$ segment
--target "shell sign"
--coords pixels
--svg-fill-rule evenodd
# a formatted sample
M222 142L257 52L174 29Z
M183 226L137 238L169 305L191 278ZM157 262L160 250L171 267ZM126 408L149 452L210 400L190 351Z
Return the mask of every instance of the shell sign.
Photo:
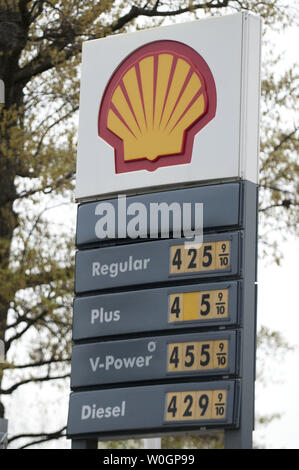
M114 72L107 86L101 103L98 120L98 135L115 149L115 172L120 173L145 169L151 171L159 167L189 163L191 159L194 137L216 114L216 89L212 73L204 59L193 49L185 44L175 41L163 40L149 43L139 48L129 55Z
M258 142L260 79L260 49L261 23L259 18L246 13L235 14L115 35L83 42L81 76L76 181L76 201L83 201L121 194L135 194L186 187L187 186L246 179L256 183L258 174Z

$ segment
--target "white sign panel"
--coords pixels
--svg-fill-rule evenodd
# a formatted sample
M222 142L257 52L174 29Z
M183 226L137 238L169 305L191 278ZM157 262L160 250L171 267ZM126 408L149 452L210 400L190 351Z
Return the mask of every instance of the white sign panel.
M76 193L77 200L105 197L112 194L145 192L160 188L180 187L201 182L232 179L244 179L257 183L259 93L260 95L260 18L245 13L214 18L89 41L83 45L83 52L80 105Z

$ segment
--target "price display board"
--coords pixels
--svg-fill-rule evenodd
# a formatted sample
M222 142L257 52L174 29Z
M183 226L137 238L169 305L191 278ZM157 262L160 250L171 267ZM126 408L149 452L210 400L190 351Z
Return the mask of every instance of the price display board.
M199 333L165 336L117 341L108 341L96 343L80 344L73 346L71 388L76 389L82 387L117 383L136 382L151 380L159 380L174 377L186 377L195 375L199 378L211 375L236 375L239 369L238 358L239 337L235 330Z
M119 436L142 436L159 429L159 433L200 429L204 427L209 429L218 428L229 428L238 426L239 420L239 409L237 405L240 392L240 384L238 380L219 380L208 382L196 382L124 388L115 388L108 390L86 391L72 393L70 399L70 410L68 422L68 434L77 437L86 433L90 436L94 434L100 437L115 439ZM127 430L127 435L123 433Z
M97 247L85 247L77 252L74 310L71 387L74 392L70 401L68 435L76 441L86 428L104 440L108 436L125 436L131 428L132 436L140 437L142 433L137 422L132 428L129 420L114 420L110 425L110 416L122 418L126 415L128 401L122 400L110 406L106 400L97 408L96 402L84 405L81 418L75 418L81 397L87 398L89 393L107 397L119 387L130 385L129 401L140 389L147 390L146 386L160 387L161 382L171 385L163 395L157 393L156 399L162 401L164 408L159 407L159 423L143 429L144 433L156 431L160 434L167 430L210 428L217 427L225 429L226 447L246 447L251 440L249 418L252 414L254 347L256 257L252 255L256 241L256 226L252 221L256 206L256 187L246 183L240 202L245 217L243 226L226 228L218 233L207 230L204 234L202 245L190 245L183 239L151 240L144 242L110 244L106 242ZM100 418L105 418L103 431L90 425ZM194 377L198 382L198 388L189 383ZM226 383L234 383L234 391L226 387ZM178 389L176 380L185 386ZM148 419L143 411L143 422ZM151 401L156 395L151 393Z
M241 301L242 281L227 281L229 282L207 283L170 287L93 295L78 297L74 300L73 337L75 341L85 339L99 338L112 335L122 335L134 332L150 332L164 330L168 331L178 329L183 327L188 329L198 327L232 326L242 321L241 309L242 305Z
M199 321L202 319L208 320L221 318L223 319L227 318L229 314L228 303L228 289L218 289L214 290L204 290L186 293L176 293L169 296L169 321L174 322Z
M119 287L165 282L171 279L205 278L240 275L242 267L242 234L238 232L230 232L228 233L203 235L203 245L199 248L194 248L187 239L153 241L78 251L76 255L76 268L75 289L77 293L81 293Z
M198 341L179 343L168 343L168 372L199 371L215 371L224 369L227 369L228 361L228 349L232 347L228 345L230 340L222 339L220 340Z
M209 241L204 243L198 248L189 248L184 244L171 246L170 251L170 274L194 273L204 273L207 271L218 271L230 269L230 259L231 251L230 240L225 238L219 241Z
M226 415L227 395L227 391L224 389L216 389L214 390L204 390L199 391L195 390L190 390L182 392L168 392L166 398L166 421L177 421L182 422L188 420L193 421L220 420L224 419Z

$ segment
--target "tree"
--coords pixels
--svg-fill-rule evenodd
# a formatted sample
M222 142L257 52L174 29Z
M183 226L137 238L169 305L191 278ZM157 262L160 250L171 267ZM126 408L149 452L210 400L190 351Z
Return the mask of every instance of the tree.
M279 0L261 2L257 0L165 1L131 1L124 2L113 0L96 1L54 0L0 0L0 78L5 82L5 103L0 109L0 340L4 340L8 361L0 366L0 394L8 396L25 384L61 380L68 377L71 341L71 311L73 284L73 236L62 226L51 227L50 209L71 200L75 173L76 124L75 119L78 108L79 70L82 41L163 23L180 18L181 20L246 10L259 14L264 18L265 27L281 28L291 23L296 11L282 6ZM261 211L265 226L279 220L280 229L295 232L298 219L298 199L298 164L295 159L295 151L298 144L296 127L292 121L279 119L283 113L287 115L294 106L298 77L293 68L277 78L273 71L273 63L279 59L269 57L266 72L263 79L263 126L261 150ZM63 436L63 429L53 433L40 435L29 433L37 442ZM19 352L19 345L28 340L31 352L24 359ZM12 443L19 436L11 436ZM273 240L268 240L273 248Z

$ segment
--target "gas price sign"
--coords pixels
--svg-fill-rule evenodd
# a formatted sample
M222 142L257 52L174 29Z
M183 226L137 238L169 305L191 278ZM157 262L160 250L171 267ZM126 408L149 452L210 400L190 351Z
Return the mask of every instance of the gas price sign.
M260 52L261 22L257 16L241 13L218 18L167 27L86 42L83 48L79 135L76 181L77 214L71 384L67 432L74 448L97 448L97 439L120 439L186 431L223 430L225 448L251 448L254 419L254 399L257 279L258 127L260 80Z

